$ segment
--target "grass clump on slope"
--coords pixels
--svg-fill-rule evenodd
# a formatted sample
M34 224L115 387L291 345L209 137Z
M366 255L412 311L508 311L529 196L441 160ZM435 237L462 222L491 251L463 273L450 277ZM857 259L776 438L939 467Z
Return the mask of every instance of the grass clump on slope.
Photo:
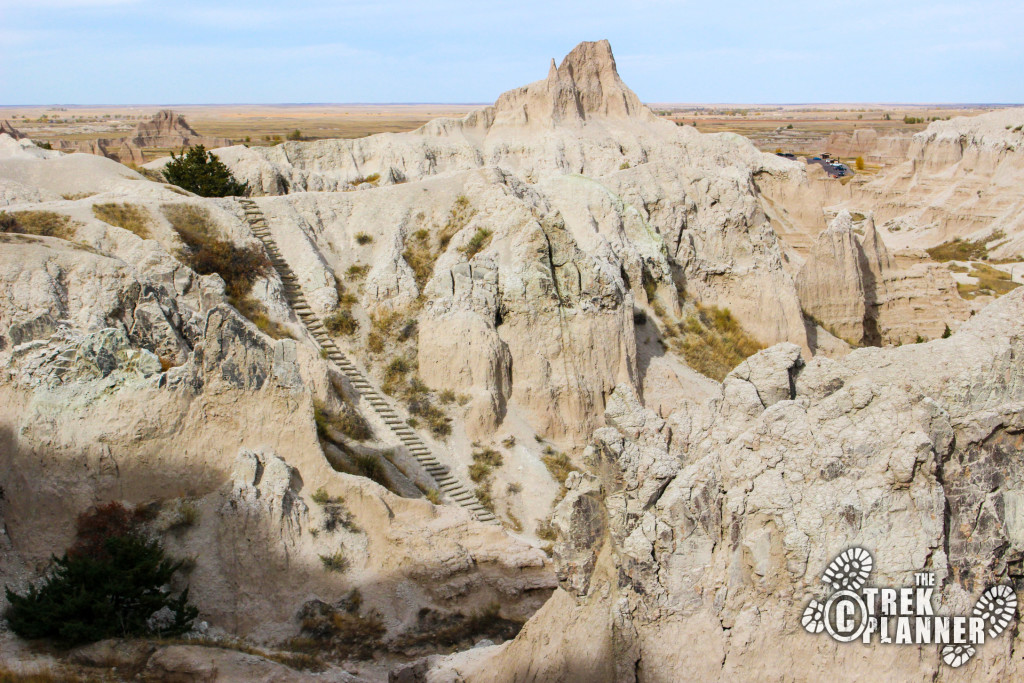
M149 225L150 217L144 208L126 203L106 203L92 205L92 212L98 219L111 225L128 230L143 239L148 239L150 235Z

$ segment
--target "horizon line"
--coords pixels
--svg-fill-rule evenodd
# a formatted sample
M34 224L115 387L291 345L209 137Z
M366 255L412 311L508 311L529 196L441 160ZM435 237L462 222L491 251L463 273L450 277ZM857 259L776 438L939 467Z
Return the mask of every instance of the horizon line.
M216 103L190 102L192 103L40 103L0 104L0 109L36 107L220 107L266 106L272 107L327 106L492 106L494 102L249 102ZM719 102L651 101L643 103L648 107L661 106L737 106L757 107L780 106L897 106L976 107L1011 107L1024 106L1022 102L888 102L881 101L839 102Z

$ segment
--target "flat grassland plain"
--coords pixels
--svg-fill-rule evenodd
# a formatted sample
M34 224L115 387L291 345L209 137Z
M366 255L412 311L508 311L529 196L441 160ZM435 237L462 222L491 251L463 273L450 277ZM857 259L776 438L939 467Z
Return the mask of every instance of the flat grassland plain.
M0 119L9 119L14 126L33 139L45 141L117 138L129 135L137 124L162 109L170 108L184 115L192 127L203 136L224 138L251 145L273 145L296 133L304 140L331 138L356 138L378 133L414 130L433 118L462 116L483 104L297 104L291 105L5 106L0 106ZM830 133L848 133L859 128L874 128L881 134L919 132L932 120L982 113L1004 105L968 104L935 105L881 104L796 104L786 105L650 103L652 110L680 125L695 125L703 132L733 132L749 137L762 151L783 151L801 154L817 152ZM165 155L165 150L147 150L147 158Z

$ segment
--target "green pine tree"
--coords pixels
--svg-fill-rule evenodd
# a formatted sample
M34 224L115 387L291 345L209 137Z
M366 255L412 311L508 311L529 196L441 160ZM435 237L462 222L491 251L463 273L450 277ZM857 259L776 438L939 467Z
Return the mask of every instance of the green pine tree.
M245 196L249 190L247 183L239 183L232 175L229 169L211 152L207 152L202 144L185 150L180 156L171 153L172 160L164 166L163 175L168 182L199 195L207 197Z
M64 645L75 645L113 637L170 636L187 632L199 611L188 603L188 589L174 597L166 587L183 563L167 559L159 542L132 532L104 538L101 545L86 552L71 552L54 559L52 570L44 580L21 595L5 588L9 606L6 617L11 629L25 639L47 638Z

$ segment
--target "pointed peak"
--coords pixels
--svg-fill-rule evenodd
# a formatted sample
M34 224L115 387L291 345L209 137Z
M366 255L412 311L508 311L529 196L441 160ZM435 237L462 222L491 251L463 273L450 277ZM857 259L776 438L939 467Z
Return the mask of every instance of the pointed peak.
M498 99L495 108L495 121L501 125L580 125L591 118L626 119L634 118L652 120L654 115L620 79L609 41L602 40L594 42L581 42L556 66L555 60L551 61L546 79L505 93Z
M835 232L852 232L853 226L852 216L848 210L842 208L828 225L828 230Z

